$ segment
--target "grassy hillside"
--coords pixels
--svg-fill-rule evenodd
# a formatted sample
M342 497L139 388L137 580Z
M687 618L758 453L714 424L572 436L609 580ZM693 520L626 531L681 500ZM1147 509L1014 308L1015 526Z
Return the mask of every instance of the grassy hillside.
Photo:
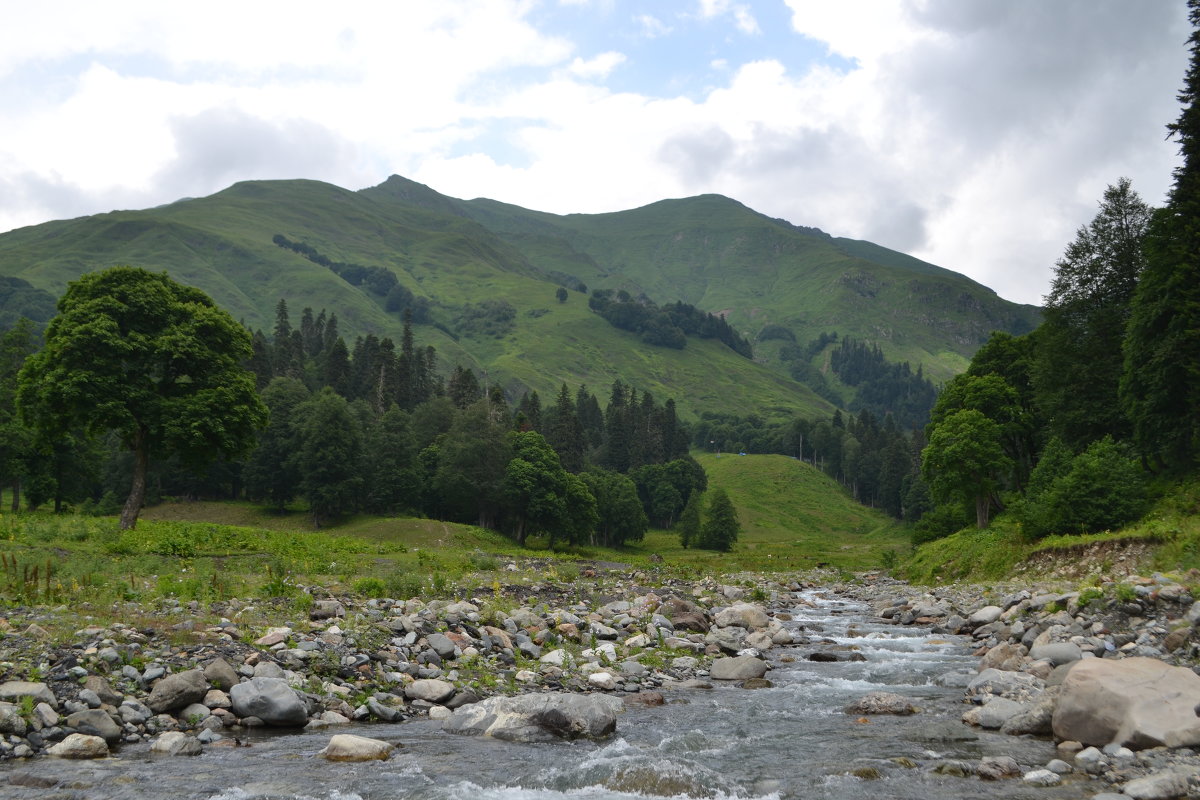
M1037 325L1038 309L1006 302L989 289L958 274L867 242L839 238L767 217L723 196L707 195L679 200L665 200L637 209L607 214L558 216L487 200L458 201L457 208L508 240L542 271L567 273L595 288L623 288L635 295L642 292L660 304L680 300L711 312L720 312L749 339L769 323L786 325L803 342L827 330L879 343L889 358L923 365L930 376L942 380L962 370L972 354L994 329L1023 334ZM396 176L365 193L380 200L445 207L447 198Z
M385 309L384 298L271 241L277 234L306 245L333 261L390 269L407 291L429 302L430 323L416 327L417 344L435 346L446 371L456 364L472 367L506 388L514 401L529 387L550 398L563 382L602 391L617 377L662 399L673 395L685 417L707 410L768 415L832 413L832 406L786 375L775 347L764 347L754 363L711 341L691 340L683 351L645 345L634 335L614 329L588 310L585 295L572 291L564 304L554 298L558 285L629 289L663 303L681 300L723 315L751 340L766 323L784 324L802 341L826 330L879 342L889 357L924 364L928 376L944 379L958 371L994 327L1019 332L1032 327L1035 310L1007 303L967 278L868 243L843 240L763 216L728 198L709 195L610 214L557 216L485 200L461 201L397 176L361 193L307 180L244 182L207 197L141 211L122 211L25 228L0 235L0 274L19 277L57 296L70 280L87 271L124 263L165 271L204 290L250 327L271 330L277 300L286 298L296 323L304 306L336 313L346 340L369 333L399 339L401 317ZM470 334L455 327L465 305L501 300L515 308L515 325L500 336Z
M895 521L854 501L838 484L808 464L784 456L768 455L723 455L695 454L708 475L710 488L725 488L738 512L742 530L733 554L718 554L681 548L674 532L657 531L650 533L642 547L662 554L668 563L678 562L703 567L728 570L732 564L745 569L806 569L826 565L842 569L859 570L880 567L908 547L908 536Z

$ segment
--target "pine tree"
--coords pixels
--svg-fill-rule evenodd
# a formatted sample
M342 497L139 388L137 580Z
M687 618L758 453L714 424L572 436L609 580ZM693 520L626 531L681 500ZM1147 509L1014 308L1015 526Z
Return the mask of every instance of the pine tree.
M691 545L699 543L701 528L701 512L702 492L694 491L690 496L676 523L676 528L679 534L681 546L686 549Z
M1175 170L1174 183L1166 207L1155 214L1146 241L1147 261L1133 299L1129 326L1124 348L1124 370L1119 394L1133 427L1134 440L1145 458L1157 467L1178 473L1195 469L1200 448L1200 105L1200 0L1189 0L1189 17L1194 29L1189 40L1191 54L1184 87L1178 98L1183 106L1178 120L1167 128L1179 142L1183 163Z

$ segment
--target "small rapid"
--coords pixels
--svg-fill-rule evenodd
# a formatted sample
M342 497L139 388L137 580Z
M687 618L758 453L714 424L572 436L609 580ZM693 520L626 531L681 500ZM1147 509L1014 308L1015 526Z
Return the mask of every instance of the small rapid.
M7 797L43 800L48 797L129 800L167 797L193 800L518 800L670 798L860 800L864 796L928 800L995 797L1065 800L1092 796L1097 788L1084 780L1049 789L1026 786L1018 779L996 783L935 773L938 762L1012 755L1025 771L1039 767L1055 756L1052 742L970 729L962 723L962 678L976 669L968 640L919 628L892 626L874 618L866 604L811 591L782 597L775 610L798 644L771 650L770 688L751 690L732 686L666 691L667 705L654 708L633 706L620 718L617 735L608 740L523 744L445 734L437 721L423 720L396 725L355 725L347 732L402 744L390 761L359 764L329 763L315 756L334 731L246 736L249 747L209 748L198 758L153 757L147 744L122 746L117 757L94 762L65 762L50 758L0 768L4 773L20 773L26 785L6 785ZM917 715L856 717L842 709L867 692L882 690L901 694L923 710ZM813 661L818 652L852 660Z

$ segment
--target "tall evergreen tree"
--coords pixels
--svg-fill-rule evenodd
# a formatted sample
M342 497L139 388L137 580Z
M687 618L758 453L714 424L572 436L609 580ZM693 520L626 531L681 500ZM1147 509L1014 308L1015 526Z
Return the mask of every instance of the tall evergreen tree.
M1124 361L1121 350L1135 288L1144 264L1142 243L1152 212L1132 188L1127 177L1105 191L1099 212L1088 226L1080 228L1057 265L1044 316L1036 338L1037 356L1033 375L1038 403L1051 431L1073 447L1080 448L1108 433L1126 439L1130 428L1118 400L1118 389Z
M568 387L564 382L561 387L555 403L549 413L545 432L547 441L558 452L563 466L568 472L577 473L581 471L584 465L586 447L583 434Z
M697 546L702 548L726 552L731 550L739 535L741 528L735 508L724 489L718 487L712 491L705 519Z

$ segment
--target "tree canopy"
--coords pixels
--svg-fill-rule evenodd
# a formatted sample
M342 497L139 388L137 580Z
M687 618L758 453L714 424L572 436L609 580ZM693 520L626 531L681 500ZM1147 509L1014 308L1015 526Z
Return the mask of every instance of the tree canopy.
M239 455L255 443L254 432L266 423L267 413L255 390L255 376L241 366L252 354L250 334L200 290L176 283L167 275L128 266L91 273L71 283L58 303L58 314L46 329L44 349L28 358L19 376L18 403L25 420L49 435L80 426L94 433L115 432L134 457L132 485L119 522L124 529L134 527L144 499L147 463L151 454L174 455L194 469L221 455Z

